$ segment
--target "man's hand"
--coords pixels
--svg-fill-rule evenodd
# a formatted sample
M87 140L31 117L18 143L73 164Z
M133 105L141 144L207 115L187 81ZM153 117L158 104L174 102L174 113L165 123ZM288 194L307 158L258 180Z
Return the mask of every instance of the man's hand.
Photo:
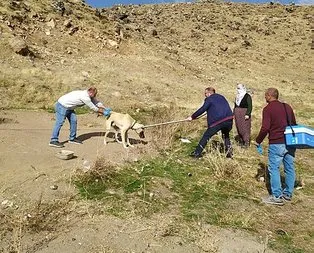
M99 106L97 113L97 117L102 116L103 116L104 110L104 108L100 107Z
M263 155L263 149L261 144L256 143L255 146L256 144L256 149L259 154L262 155Z
M189 117L185 119L188 121L192 121L193 120L191 116L190 115Z
M112 109L110 108L105 108L103 111L103 115L106 117L110 116Z
M249 115L245 115L245 120L247 120L251 117Z

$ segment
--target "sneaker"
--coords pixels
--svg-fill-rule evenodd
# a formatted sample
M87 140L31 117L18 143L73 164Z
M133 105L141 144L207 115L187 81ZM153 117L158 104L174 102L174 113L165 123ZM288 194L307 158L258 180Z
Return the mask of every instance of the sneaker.
M62 148L65 146L63 144L58 141L50 141L49 146L58 148Z
M276 205L280 205L280 206L284 205L284 202L282 198L280 197L276 197L271 195L269 196L268 196L262 199L262 202L266 204Z
M231 153L227 153L226 156L226 158L228 158L232 159L233 157Z
M292 199L292 197L286 194L282 194L281 198L285 200L286 201L291 201Z
M202 157L204 155L200 154L197 154L199 153L192 152L189 156L193 158L198 159Z
M70 143L75 144L82 144L84 143L80 140L76 138L72 140L67 141Z

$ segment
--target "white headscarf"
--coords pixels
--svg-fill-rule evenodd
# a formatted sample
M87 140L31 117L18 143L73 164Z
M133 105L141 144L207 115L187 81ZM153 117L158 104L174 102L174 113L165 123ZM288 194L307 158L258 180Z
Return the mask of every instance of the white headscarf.
M237 93L235 101L236 105L239 106L243 98L247 92L246 88L244 84L239 83L238 85L237 83Z

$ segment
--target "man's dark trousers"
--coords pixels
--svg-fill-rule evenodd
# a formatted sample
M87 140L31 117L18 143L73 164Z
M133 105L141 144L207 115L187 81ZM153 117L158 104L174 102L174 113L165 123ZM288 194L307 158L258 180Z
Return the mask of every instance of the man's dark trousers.
M222 136L224 140L225 151L227 156L232 156L232 154L230 138L229 134L232 128L232 120L228 120L208 128L205 132L194 152L195 157L196 156L201 156L202 152L210 138L214 135L219 131L223 132L222 133Z

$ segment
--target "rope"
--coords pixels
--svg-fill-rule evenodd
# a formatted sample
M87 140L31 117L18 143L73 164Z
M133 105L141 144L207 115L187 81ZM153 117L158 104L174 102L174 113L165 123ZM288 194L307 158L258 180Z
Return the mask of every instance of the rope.
M181 119L183 120L178 120L166 122L154 124L149 125L145 125L143 128L153 127L157 126L170 124L183 122L190 121L186 119ZM197 118L195 119L198 119L206 115L206 114L207 113L203 114Z
M189 120L185 119L181 119L183 120L178 120L166 122L154 124L147 125L143 126L143 128L147 128L152 127L163 125L171 124L183 122L187 122ZM42 128L36 128L31 129L23 128L22 129L16 128L9 128L1 129L0 127L0 131L3 130L7 130L24 131L34 131L39 130L44 131L48 130L52 131L52 128L46 128L48 129ZM97 130L102 131L106 130L104 128L100 129L90 128L78 128L78 130ZM206 115L206 113L196 118L198 119Z
M143 128L153 127L163 125L171 124L176 123L189 121L186 119L182 119L184 120L179 120L166 122L154 124L148 125L143 126Z

